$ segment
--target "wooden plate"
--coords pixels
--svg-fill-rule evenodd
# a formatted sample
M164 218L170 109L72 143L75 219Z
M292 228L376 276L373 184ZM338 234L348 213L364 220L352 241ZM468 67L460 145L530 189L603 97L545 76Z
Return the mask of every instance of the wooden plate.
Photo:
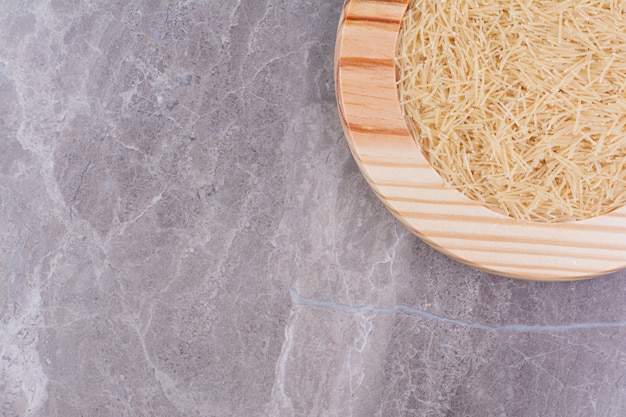
M468 199L455 189L446 188L441 178L429 164L419 150L405 123L398 98L394 57L399 29L408 0L347 0L344 7L338 31L335 55L335 83L340 115L351 150L363 174L375 192L392 213L414 233L429 244L452 258L489 272L517 278L555 281L591 277L626 268L626 207L599 217L582 221L552 224L516 220L496 213Z

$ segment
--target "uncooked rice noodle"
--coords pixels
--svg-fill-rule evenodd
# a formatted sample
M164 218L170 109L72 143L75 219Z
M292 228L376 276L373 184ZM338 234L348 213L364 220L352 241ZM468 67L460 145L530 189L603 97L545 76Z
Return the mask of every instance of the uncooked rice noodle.
M626 1L500 0L494 1L446 0L412 0L404 17L396 57L400 100L410 129L426 158L448 185L497 212L523 220L550 222L574 221L602 215L622 206L626 200Z

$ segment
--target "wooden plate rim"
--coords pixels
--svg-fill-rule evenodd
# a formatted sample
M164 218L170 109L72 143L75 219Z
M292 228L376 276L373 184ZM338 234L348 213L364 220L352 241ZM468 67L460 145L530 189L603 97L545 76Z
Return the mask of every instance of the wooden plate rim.
M408 0L346 0L338 28L334 62L336 95L341 119L351 151L362 173L376 194L391 212L410 230L434 248L457 260L488 272L516 278L549 281L568 280L594 277L626 268L626 206L597 218L574 222L549 224L516 220L494 212L468 199L455 189L448 188L422 155L406 126L397 95L394 58L398 33Z

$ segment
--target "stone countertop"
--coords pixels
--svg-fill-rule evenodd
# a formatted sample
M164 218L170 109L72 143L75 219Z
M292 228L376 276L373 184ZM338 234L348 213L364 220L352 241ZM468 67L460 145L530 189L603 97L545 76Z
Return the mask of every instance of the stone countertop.
M626 415L626 309L623 272L591 280L567 283L524 282L489 275L450 260L411 235L382 207L360 174L344 139L335 104L332 63L341 0L74 1L2 1L0 13L0 260L4 272L0 285L0 408L3 416L69 417L80 416L614 416Z

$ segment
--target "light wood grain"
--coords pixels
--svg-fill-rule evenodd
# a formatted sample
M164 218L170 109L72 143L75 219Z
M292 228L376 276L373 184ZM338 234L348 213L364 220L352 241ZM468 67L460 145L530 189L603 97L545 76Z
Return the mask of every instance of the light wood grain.
M496 213L466 198L459 192L446 186L418 149L405 123L398 98L394 60L398 32L408 0L349 0L345 3L339 27L335 55L335 80L340 115L351 150L363 174L377 195L394 215L413 232L429 244L452 258L492 273L524 279L547 280L565 280L591 277L626 268L626 207L606 215L578 222L548 224L516 220Z

